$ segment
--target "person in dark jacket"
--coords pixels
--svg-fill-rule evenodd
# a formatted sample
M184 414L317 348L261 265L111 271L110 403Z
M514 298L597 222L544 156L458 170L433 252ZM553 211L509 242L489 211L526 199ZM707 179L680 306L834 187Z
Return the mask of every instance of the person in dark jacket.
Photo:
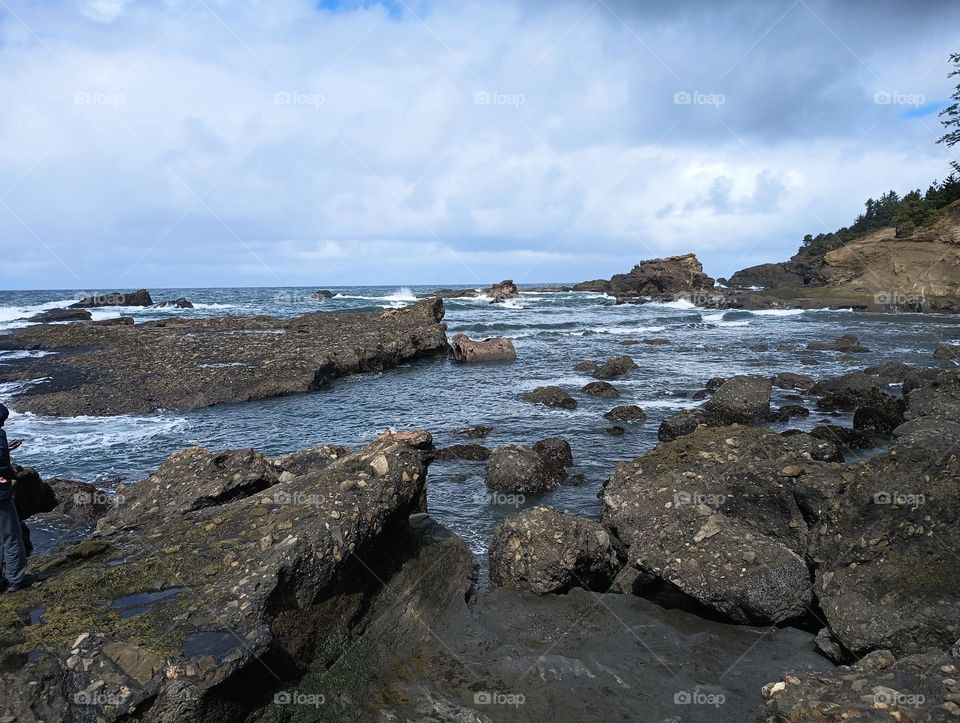
M10 411L0 403L0 562L4 566L6 579L0 581L7 583L7 592L15 592L30 586L34 582L34 578L26 572L27 560L27 553L23 538L21 524L13 498L13 490L16 474L10 459L10 451L17 449L22 443L22 439L8 443L4 426Z

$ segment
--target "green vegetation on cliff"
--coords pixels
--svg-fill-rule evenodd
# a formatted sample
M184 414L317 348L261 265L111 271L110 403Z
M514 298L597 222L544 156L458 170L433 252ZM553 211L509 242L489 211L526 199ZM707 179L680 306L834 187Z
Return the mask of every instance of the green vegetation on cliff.
M864 213L860 214L852 225L830 233L821 233L815 236L807 233L798 252L816 256L822 255L872 231L889 227L897 227L897 236L909 236L914 230L931 226L939 219L941 209L960 199L960 162L952 161L954 171L942 182L934 181L923 194L920 189L911 191L902 197L892 190L875 200L871 198L866 201ZM951 97L953 102L940 112L941 122L948 132L937 141L951 147L960 143L960 83ZM960 77L960 53L950 54L949 61L954 67L947 77Z

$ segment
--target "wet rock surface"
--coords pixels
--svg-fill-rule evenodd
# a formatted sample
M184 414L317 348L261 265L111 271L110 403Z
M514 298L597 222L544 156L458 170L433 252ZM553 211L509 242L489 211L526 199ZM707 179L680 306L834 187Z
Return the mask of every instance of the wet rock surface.
M11 362L0 377L1 382L50 377L51 381L31 386L13 400L17 410L55 416L102 415L152 412L158 409L187 410L226 402L247 401L316 390L332 380L346 375L390 368L420 358L447 353L442 301L428 300L403 309L377 312L312 313L286 320L267 317L230 317L206 319L175 318L128 326L102 326L87 324L36 326L18 330L0 339L0 348L59 352L36 359Z
M960 686L957 682L960 662L945 653L931 652L896 659L889 651L880 650L870 654L855 665L830 672L811 673L803 671L788 674L778 681L769 683L763 687L764 704L758 709L756 720L761 723L769 721L841 721L846 720L924 722L956 720L960 715Z
M451 341L451 356L455 361L471 363L484 362L515 361L517 357L516 349L511 341L505 338L488 338L477 341L469 339L466 335L458 334Z
M620 394L616 387L608 382L600 381L587 383L582 389L583 393L592 396L609 399L619 398Z
M630 356L620 356L606 362L600 366L592 373L595 378L602 380L608 380L620 377L637 368L635 361Z
M524 395L524 400L531 403L551 407L567 409L575 409L577 406L577 401L566 391L560 387L554 386L539 387Z
M217 457L194 451L129 492L135 514L121 512L122 505L100 522L99 532L83 542L40 557L33 564L45 581L26 591L0 597L0 655L3 661L1 715L24 721L138 717L145 720L236 720L268 704L275 690L316 666L331 665L361 634L390 637L383 649L400 648L423 635L416 616L436 616L465 598L472 563L462 543L453 544L453 567L432 560L406 582L397 569L419 558L421 547L404 544L410 533L408 518L423 508L426 469L432 449L431 437L423 432L385 433L360 451L335 459L322 469L282 480L283 472L265 489L227 482L227 473L202 489L152 515L149 507L164 489L174 497L192 487L189 479L170 489L172 472L208 474ZM359 624L386 582L407 586L414 597L404 609L420 613ZM245 479L262 479L273 464L261 455L242 451L232 455L227 466L235 474L248 469ZM31 610L46 610L31 626ZM138 605L143 608L128 616L118 612Z
M541 441L532 446L513 444L492 451L485 476L485 483L488 489L513 493L542 493L556 488L566 480L566 467L572 465L573 459L569 444L563 438L553 437Z
M539 595L565 592L575 586L605 592L622 565L610 535L598 523L544 507L535 507L524 510L501 523L495 531L489 550L490 580L495 585L527 590Z
M436 621L412 654L385 667L375 707L384 720L475 721L613 720L742 722L751 719L761 701L759 689L780 671L794 669L804 672L832 669L831 664L813 652L812 635L793 629L748 628L707 621L680 610L667 610L634 595L600 594L573 587L567 594L540 596L507 588L480 589L469 605L469 614Z
M764 428L735 427L705 428L660 446L636 460L619 464L602 491L603 523L628 550L628 563L663 586L674 589L723 618L737 622L779 623L811 614L813 579L805 560L817 516L838 488L839 467L816 460L830 444L804 434L785 437Z
M145 307L152 306L154 302L146 288L131 292L113 292L86 297L69 307L76 309L106 307L111 306L136 306Z

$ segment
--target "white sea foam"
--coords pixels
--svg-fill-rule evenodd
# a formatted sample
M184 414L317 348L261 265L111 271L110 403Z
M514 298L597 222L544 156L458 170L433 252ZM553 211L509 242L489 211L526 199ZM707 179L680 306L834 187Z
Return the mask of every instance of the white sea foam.
M417 297L409 287L400 287L394 292L390 294L375 296L368 295L348 294L336 293L333 298L379 301L398 302L410 302L417 301Z
M73 456L84 452L95 455L107 447L123 448L130 445L136 445L184 428L188 421L183 418L162 414L155 416L113 416L105 417L83 416L60 418L39 416L28 413L12 413L10 423L16 427L18 436L26 439L25 450L43 450L44 455L51 456L67 453Z

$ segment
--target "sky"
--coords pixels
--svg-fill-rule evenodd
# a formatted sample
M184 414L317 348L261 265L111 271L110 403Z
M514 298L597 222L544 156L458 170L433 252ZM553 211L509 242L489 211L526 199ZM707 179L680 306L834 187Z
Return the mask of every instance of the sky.
M946 175L957 152L934 142L944 133L937 116L953 92L947 56L960 51L960 4L953 0L755 0L751 1L489 0L366 2L358 0L0 0L0 289L115 289L155 287L487 284L505 278L532 284L609 277L645 259L694 251L713 277L794 254L804 234L833 230L854 220L865 199L892 189L904 192Z

